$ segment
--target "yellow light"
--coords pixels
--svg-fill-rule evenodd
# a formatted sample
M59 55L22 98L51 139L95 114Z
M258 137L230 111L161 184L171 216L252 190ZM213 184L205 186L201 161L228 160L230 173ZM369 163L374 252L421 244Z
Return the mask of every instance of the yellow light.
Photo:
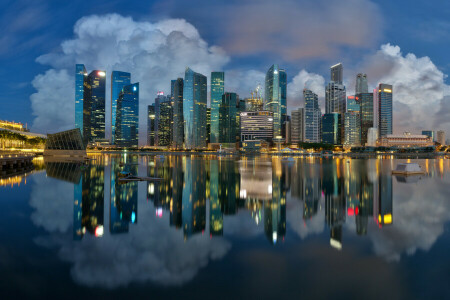
M379 223L381 223L382 219L381 220L381 215L379 215L378 218Z
M384 216L384 223L387 224L391 224L392 222L392 214L387 214L385 215Z
M383 91L388 93L392 93L392 90L390 89L384 89Z

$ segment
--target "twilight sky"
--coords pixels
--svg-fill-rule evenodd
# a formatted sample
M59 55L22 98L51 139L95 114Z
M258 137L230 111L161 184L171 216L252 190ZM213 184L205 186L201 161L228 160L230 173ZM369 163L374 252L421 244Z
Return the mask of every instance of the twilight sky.
M275 1L247 0L209 1L205 0L105 1L93 1L90 6L84 1L3 0L0 5L1 12L0 59L0 119L24 122L34 131L46 133L73 128L74 118L74 71L76 63L84 63L89 72L94 69L108 70L106 122L110 124L109 71L116 70L132 72L132 82L140 81L140 124L145 129L146 105L153 103L157 91L169 92L170 80L183 75L186 65L209 77L211 71L225 70L225 91L235 91L242 97L247 97L258 83L264 83L264 74L274 62L285 68L288 76L288 110L303 106L301 91L306 86L320 95L323 109L324 85L329 79L329 66L342 61L348 94L353 92L356 73L363 72L368 74L370 89L380 82L394 84L394 131L432 129L443 129L450 133L450 63L448 56L450 45L450 2L446 0L391 1L387 0L279 0ZM146 134L141 130L141 138Z

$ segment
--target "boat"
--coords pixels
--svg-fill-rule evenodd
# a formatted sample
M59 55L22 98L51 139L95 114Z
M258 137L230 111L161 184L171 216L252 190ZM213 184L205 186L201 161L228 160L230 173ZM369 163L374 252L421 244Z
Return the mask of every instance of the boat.
M422 170L421 166L416 163L399 163L398 165L397 163L396 169L392 171L393 174L410 175L422 174L426 173Z

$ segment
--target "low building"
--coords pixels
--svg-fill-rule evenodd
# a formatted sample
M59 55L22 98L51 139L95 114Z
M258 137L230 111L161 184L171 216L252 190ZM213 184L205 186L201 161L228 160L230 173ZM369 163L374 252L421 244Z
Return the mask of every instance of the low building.
M264 140L268 142L272 142L273 136L273 121L274 123L273 113L269 111L251 111L246 112L240 112L240 141L257 140Z
M441 145L446 145L445 132L441 130L437 131L437 137L436 141Z
M378 139L377 146L388 147L426 147L434 145L432 137L425 135L414 135L408 132L401 134L389 134Z
M82 136L79 128L69 130L53 134L48 134L43 155L46 156L71 157L86 157L86 146L83 142Z

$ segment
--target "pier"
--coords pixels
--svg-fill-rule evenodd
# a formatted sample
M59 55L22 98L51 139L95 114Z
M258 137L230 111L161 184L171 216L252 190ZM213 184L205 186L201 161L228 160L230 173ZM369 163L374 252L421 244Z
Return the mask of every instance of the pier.
M0 154L0 175L4 175L7 173L12 173L28 168L32 165L32 161L35 156L32 154Z

